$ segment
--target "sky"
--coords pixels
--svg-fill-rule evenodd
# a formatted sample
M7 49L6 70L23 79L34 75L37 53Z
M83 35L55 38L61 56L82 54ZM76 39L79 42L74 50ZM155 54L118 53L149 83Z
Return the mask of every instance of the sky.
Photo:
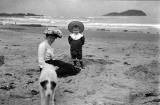
M56 17L60 16L75 17L83 17L101 16L108 13L113 12L122 12L126 10L133 9L142 10L149 16L160 16L160 0L0 0L0 13L4 12L11 13L33 13L41 15L51 16Z

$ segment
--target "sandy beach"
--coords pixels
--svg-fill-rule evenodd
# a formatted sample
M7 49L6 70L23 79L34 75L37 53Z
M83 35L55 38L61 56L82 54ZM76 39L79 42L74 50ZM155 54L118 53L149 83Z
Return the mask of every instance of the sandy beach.
M59 78L58 90L56 90L55 101L56 105L158 105L160 102L160 85L159 81L160 75L160 61L158 60L159 54L159 33L155 33L139 31L115 31L99 29L87 29L84 33L86 40L85 44L83 47L83 57L85 68L78 74L74 76L70 76L65 78ZM38 86L38 79L40 74L38 66L37 57L37 53L38 45L44 38L43 31L45 27L18 26L14 25L0 25L0 54L1 58L0 75L0 105L40 105L40 98ZM64 29L61 29L65 36L61 39L58 39L53 46L55 48L56 58L67 62L71 62L68 40L67 38L69 34L68 30ZM3 56L4 58L4 64L3 61Z

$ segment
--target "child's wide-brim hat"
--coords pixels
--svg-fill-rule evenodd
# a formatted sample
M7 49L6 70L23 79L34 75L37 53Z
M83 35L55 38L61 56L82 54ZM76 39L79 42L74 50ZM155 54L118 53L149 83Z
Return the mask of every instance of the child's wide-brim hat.
M57 29L59 28L52 27L48 27L44 30L44 34L46 34L54 36L60 38L62 38L62 34L63 35L61 31L62 30Z
M78 21L73 21L68 24L68 30L72 33L73 31L73 27L78 26L80 30L80 32L81 34L84 30L84 24L82 22Z

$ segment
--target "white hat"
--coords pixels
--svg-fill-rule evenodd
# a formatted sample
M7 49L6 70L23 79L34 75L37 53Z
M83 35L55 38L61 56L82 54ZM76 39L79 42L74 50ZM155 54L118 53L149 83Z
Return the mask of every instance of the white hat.
M52 27L48 27L44 30L44 34L52 35L58 37L58 38L62 38L62 34L61 30L57 29L59 28Z

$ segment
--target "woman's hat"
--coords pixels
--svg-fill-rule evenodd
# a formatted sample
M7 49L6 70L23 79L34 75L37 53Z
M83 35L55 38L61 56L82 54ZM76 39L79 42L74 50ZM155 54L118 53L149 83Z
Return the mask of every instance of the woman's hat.
M84 24L82 22L78 21L73 21L68 24L68 29L72 34L73 30L73 27L78 26L80 28L80 32L81 34L84 30Z
M58 37L58 38L62 38L62 33L58 28L52 27L48 27L44 30L44 34L52 35Z

